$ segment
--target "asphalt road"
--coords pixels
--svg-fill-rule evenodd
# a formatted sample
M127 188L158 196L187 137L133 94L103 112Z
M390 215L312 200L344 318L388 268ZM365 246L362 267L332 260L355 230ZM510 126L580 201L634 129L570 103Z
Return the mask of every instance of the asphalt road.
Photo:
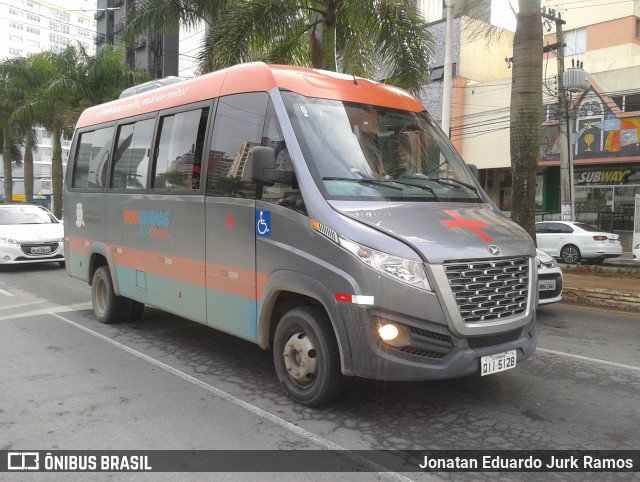
M537 355L511 370L490 376L417 383L392 383L352 379L344 396L329 408L313 409L292 403L278 384L270 354L247 342L149 307L139 322L104 326L93 319L88 285L70 278L56 264L2 269L0 281L0 450L21 450L292 449L361 449L456 450L471 449L574 450L639 449L640 440L640 325L634 315L560 303L538 310L539 336ZM440 474L447 480L479 480L475 474ZM514 474L489 474L491 479L515 480ZM341 474L346 481L362 478L362 474ZM394 477L386 473L364 479Z

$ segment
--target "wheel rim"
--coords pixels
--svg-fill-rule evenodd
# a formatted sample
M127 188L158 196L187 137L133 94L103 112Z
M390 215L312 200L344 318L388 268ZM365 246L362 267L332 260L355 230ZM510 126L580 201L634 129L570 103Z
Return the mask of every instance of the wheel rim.
M317 352L310 337L304 331L297 331L286 341L283 352L283 357L287 373L291 379L301 385L307 386L312 384L315 380L317 376Z
M574 263L576 262L578 257L576 248L565 248L564 254L564 258L565 262L570 263Z
M105 283L103 279L100 278L95 280L95 308L97 312L101 315L105 313L107 304L107 291Z

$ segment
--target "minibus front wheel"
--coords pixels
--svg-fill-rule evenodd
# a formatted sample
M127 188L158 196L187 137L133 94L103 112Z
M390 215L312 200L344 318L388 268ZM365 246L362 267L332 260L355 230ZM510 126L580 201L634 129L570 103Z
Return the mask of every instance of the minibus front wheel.
M275 330L273 346L274 363L279 381L294 401L309 406L316 406L333 402L344 390L344 378L341 372L339 350L329 319L322 309L315 307L302 307L290 310L280 320Z

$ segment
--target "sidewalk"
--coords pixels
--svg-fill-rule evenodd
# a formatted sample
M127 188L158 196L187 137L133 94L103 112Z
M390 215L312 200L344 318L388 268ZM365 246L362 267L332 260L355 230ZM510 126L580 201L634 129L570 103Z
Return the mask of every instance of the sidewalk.
M577 265L560 265L564 275L563 302L574 303L585 305L640 313L640 274L640 262L632 260L631 253L623 253L623 257L606 260L601 266Z

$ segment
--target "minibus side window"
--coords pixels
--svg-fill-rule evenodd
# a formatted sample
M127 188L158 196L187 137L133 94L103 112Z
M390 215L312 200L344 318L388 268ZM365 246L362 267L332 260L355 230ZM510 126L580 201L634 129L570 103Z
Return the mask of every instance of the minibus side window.
M262 141L262 135L269 98L267 92L257 92L231 95L220 98L216 114L207 170L207 195L249 198L254 199L256 195L256 186L251 181L249 172L245 168L248 159L254 146L264 145Z
M199 190L200 178L200 171L202 159L203 145L209 108L204 108L161 117L159 131L160 131L154 164L154 174L152 188L158 189L181 190Z
M261 200L277 204L288 208L306 215L307 213L303 198L299 188L289 153L271 100L269 104L262 137L264 145L274 148L276 156L276 169L291 172L291 182L276 182L271 186L264 186L258 193Z
M113 127L110 127L82 133L79 137L75 163L73 166L72 188L106 189L109 158L113 134Z
M130 124L122 125L118 129L118 133L114 163L110 187L118 189L137 190L142 190L146 188L150 148L151 148L155 119L147 119Z

